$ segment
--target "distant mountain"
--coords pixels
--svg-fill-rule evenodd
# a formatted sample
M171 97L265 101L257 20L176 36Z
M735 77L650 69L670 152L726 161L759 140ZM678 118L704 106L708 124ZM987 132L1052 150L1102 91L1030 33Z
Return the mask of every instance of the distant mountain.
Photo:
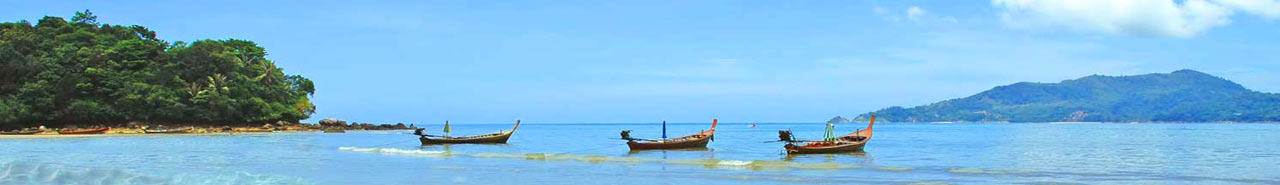
M1058 83L1036 83L1024 82L1001 86L968 97L949 100L911 108L891 107L873 112L880 118L897 122L938 122L951 121L974 122L1218 122L1222 121L1239 122L1280 122L1280 94L1256 92L1228 80L1193 70L1184 70L1171 72L1131 76L1108 76L1094 75ZM858 120L868 119L869 114L859 115Z
M836 116L828 121L828 123L845 123L852 122L852 121L846 118L844 118L840 116Z

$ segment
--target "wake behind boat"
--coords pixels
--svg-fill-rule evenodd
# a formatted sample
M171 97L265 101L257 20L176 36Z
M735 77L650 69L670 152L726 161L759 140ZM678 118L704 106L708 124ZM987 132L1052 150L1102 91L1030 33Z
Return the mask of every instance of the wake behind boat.
M505 130L489 134L472 136L465 136L459 137L445 136L431 135L424 133L425 128L416 129L414 135L418 135L422 145L449 144L505 144L520 124L520 120L517 120L514 126L509 130ZM447 134L450 130L447 120L444 131Z
M829 122L824 140L820 141L816 141L796 140L789 130L780 130L779 135L780 141L789 143L784 146L788 154L809 154L832 153L847 153L863 151L864 146L872 138L872 130L875 120L875 115L872 115L869 124L865 130L860 130L838 137L833 137L834 123ZM799 143L803 143L803 145L796 145Z
M668 139L666 137L666 121L663 122L663 139L656 140L648 139L632 138L629 134L631 130L625 130L620 133L623 140L628 140L627 144L631 150L667 149L700 148L705 148L708 143L712 140L714 140L714 133L718 120L719 119L714 119L710 130L703 131L694 134L676 138Z

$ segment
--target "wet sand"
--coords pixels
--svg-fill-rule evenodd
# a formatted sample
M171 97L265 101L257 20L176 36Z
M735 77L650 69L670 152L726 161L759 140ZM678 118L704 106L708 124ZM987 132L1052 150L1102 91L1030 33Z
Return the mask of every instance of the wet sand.
M210 129L198 128L194 129L191 133L167 133L161 134L153 133L149 134L140 129L118 129L114 128L103 134L59 134L55 131L47 131L40 133L28 135L0 135L0 139L46 139L69 138L107 137L153 136L205 136L228 135L262 134L285 133L298 133L317 132L322 131L317 129L289 129L281 131L262 131L258 128L233 128L233 131L211 131Z

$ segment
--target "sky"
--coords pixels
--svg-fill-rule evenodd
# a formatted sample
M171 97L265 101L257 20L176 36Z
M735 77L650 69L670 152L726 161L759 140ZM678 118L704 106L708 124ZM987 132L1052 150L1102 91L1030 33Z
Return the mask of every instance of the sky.
M310 121L331 117L360 122L402 123L507 123L518 119L534 123L707 122L716 117L725 122L822 122L834 116L851 116L892 106L908 107L972 95L996 86L1020 82L1055 82L1091 75L1133 75L1191 69L1223 77L1257 91L1280 93L1280 0L1110 0L874 1L686 1L682 0L606 1L258 1L22 1L0 0L0 21L36 20L44 16L72 17L76 11L90 9L102 24L144 25L169 42L232 38L252 40L267 49L268 57L287 72L315 80L317 91L312 99L319 109Z

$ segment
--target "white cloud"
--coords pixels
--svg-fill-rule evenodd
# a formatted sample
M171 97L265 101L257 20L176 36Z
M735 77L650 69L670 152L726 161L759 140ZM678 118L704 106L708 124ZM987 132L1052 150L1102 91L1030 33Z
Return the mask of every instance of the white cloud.
M1221 5L1201 0L1190 0L1180 3L1169 0L1127 0L1123 1L1113 0L993 0L992 5L1004 10L1000 15L1005 22L1013 27L1028 28L1037 28L1044 27L1073 29L1077 31L1096 32L1111 34L1186 37L1194 36L1212 28L1230 23L1229 17L1234 11Z
M1272 20L1280 19L1280 1L1272 0L1214 0L1213 2L1220 4L1224 6L1236 9Z
M905 20L920 23L950 23L954 24L960 22L955 17L930 14L927 10L917 6L910 6L904 10L903 14L890 13L888 10L880 7L874 7L873 11L876 15L881 16L884 20L889 21L896 22Z
M908 19L913 20L919 20L924 17L927 12L923 9L920 8L916 6L910 6L906 11L906 15Z
M1173 0L992 0L992 5L1002 10L1000 16L1007 25L1017 28L1044 28L1053 29L1064 28L1078 31L1122 35L1164 36L1179 37L1193 37L1213 28L1230 24L1232 17L1237 11L1271 20L1280 19L1280 0L1187 0L1183 1Z

